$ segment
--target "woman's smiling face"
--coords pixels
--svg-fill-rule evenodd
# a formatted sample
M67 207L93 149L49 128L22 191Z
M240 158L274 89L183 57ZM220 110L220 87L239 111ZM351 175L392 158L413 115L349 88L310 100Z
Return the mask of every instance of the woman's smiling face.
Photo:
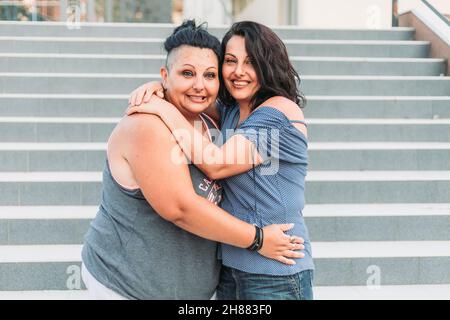
M260 87L257 75L252 63L251 59L248 55L246 50L244 37L235 35L231 37L227 43L224 58L222 69L222 74L226 88L233 98L239 103L249 103Z
M201 48L184 45L171 52L168 61L168 68L162 68L161 73L163 80L163 84L166 90L165 94L168 101L175 105L183 114L198 114L202 112L216 100L219 88L218 65L218 59L213 50L205 48Z

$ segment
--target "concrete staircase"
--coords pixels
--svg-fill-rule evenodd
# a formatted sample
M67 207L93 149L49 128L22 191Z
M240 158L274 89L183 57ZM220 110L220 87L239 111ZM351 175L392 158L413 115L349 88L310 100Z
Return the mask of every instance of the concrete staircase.
M284 40L302 79L301 88L309 100L305 112L309 122L310 164L307 185L305 216L312 240L316 267L315 294L317 299L450 299L450 77L444 77L445 60L428 58L429 42L414 41L414 30L405 28L386 30L303 30L295 28L276 28L277 32ZM69 30L64 24L0 22L0 299L81 299L86 296L80 278L80 251L84 234L96 212L100 197L101 175L105 157L106 140L125 109L129 92L142 83L159 77L157 73L163 60L162 41L173 30L171 25L137 25L121 24L83 25L81 29ZM215 35L222 36L226 28L210 28Z

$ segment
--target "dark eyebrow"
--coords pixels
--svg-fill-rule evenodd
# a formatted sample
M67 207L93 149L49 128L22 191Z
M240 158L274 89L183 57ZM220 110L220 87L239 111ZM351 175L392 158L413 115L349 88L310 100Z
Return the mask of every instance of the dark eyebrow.
M189 66L193 68L194 70L195 68L193 65L189 64L183 64L183 66ZM212 66L210 67L208 67L207 70L212 68L217 69L216 67Z
M236 58L236 56L230 53L225 53L225 55L230 55L235 58Z

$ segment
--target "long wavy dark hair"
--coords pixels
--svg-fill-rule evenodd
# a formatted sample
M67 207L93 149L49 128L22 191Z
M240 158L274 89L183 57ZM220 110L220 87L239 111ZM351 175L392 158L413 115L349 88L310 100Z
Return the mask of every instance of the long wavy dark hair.
M300 78L290 61L286 47L280 38L269 28L256 22L250 21L241 21L233 24L222 40L221 47L220 66L223 66L227 44L231 37L236 36L241 36L245 38L245 44L247 53L251 60L257 75L260 88L251 99L250 106L251 104L251 111L268 99L274 96L283 96L295 102L299 107L303 108L306 104L306 100L298 88L300 84ZM227 105L231 105L236 103L235 99L232 97L224 85L220 86L218 99L223 103ZM222 84L224 83L221 71L220 78Z

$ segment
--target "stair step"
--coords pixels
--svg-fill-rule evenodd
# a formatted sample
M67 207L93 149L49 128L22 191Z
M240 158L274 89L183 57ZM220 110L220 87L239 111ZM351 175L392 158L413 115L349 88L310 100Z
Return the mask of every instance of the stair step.
M450 128L448 119L309 119L308 136L311 142L335 142L346 141L359 142L363 141L410 142L446 142L450 141Z
M165 62L165 55L129 55L107 54L60 54L18 53L0 53L0 72L45 72L68 73L76 72L81 73L158 73ZM303 75L379 75L410 76L438 76L445 73L445 64L443 59L392 58L367 58L345 57L311 57L291 56L290 58L295 68Z
M403 285L389 286L383 285L379 287L371 286L342 286L334 287L330 286L326 287L314 287L314 298L317 300L450 300L450 284L443 284L441 285Z
M450 202L450 171L444 171L310 171L306 179L306 202L310 204L337 203L419 203L423 202L436 203L445 203ZM2 172L0 176L0 192L3 196L0 200L0 205L98 205L101 193L101 172Z
M309 170L316 171L322 170L326 171L347 170L361 171L372 170L406 171L417 170L450 170L450 143L440 143L430 142L426 143L414 142L410 143L374 142L363 142L357 143L353 142L311 142L309 146ZM12 142L8 143L0 143L0 171L7 172L62 171L102 171L105 164L106 154L106 143L23 143Z
M307 104L303 111L304 111L306 118L384 118L426 118L430 119L437 118L450 118L450 97L404 96L306 96Z
M306 95L307 104L303 111L307 119L312 118L422 118L428 119L439 118L450 118L450 97L440 96L318 96ZM123 117L128 101L128 94L115 95L81 94L29 94L18 93L14 94L0 94L0 117L26 116L33 117L102 117L106 115L116 117Z
M382 217L386 216L391 217L433 216L437 216L442 215L446 216L450 214L450 203L443 203L439 204L435 203L427 203L383 204L346 204L330 203L328 204L306 204L303 213L305 217L317 218L318 217Z
M21 117L19 118L11 117L0 119L1 126L0 129L0 142L99 142L106 143L112 131L117 124L120 118L37 118Z
M450 275L448 271L450 264L450 241L374 242L337 242L333 243L319 242L312 242L316 268L315 281L315 286L359 286L366 285L373 276L379 276L380 285L401 285L446 284L450 283ZM82 245L34 245L32 246L0 246L0 267L2 280L0 284L0 291L43 290L64 290L71 289L69 279L73 276L79 274Z
M19 246L0 246L0 264L11 263L23 263L46 262L77 262L81 261L81 245L23 245Z
M450 215L450 203L421 203L387 204L347 204L307 204L303 211L303 215L307 218L318 218L322 217L327 218L354 217L409 217L446 216ZM7 220L5 219L17 220L32 219L37 220L41 219L46 220L52 219L56 220L65 219L93 219L98 210L98 206L0 206L0 220Z
M428 212L427 214L410 216L406 214L396 215L396 211L388 211L389 215L362 215L363 211L357 211L362 216L343 216L329 217L325 216L313 217L309 216L306 208L305 213L305 219L312 242L318 241L323 242L346 241L350 242L355 241L428 241L432 240L437 241L450 241L450 207L447 206L445 214L437 215L433 215L433 211Z
M159 74L126 74L104 73L100 74L72 73L0 73L0 93L23 93L23 88L27 88L28 93L60 93L107 94L128 94L142 83L161 79ZM301 90L311 95L357 95L378 96L382 91L384 95L407 96L450 96L450 77L425 77L377 76L351 76L307 75L302 77Z
M349 142L416 142L450 142L450 119L311 119L307 120L309 125L308 136L311 143L348 141ZM0 142L106 142L120 118L103 118L97 117L87 118L65 117L0 117Z
M326 286L316 286L313 288L315 300L450 300L450 285L443 285L404 285L388 286L384 285L379 287L371 286L342 286L338 287ZM85 300L90 298L86 290L37 290L35 291L0 291L0 300Z
M395 258L408 257L412 258L429 257L450 257L450 241L376 241L372 242L368 241L363 241L359 242L312 242L312 249L316 259L334 259L357 258Z
M116 54L165 54L163 47L164 39L156 38L123 38L115 37L111 38L99 37L49 37L1 36L0 41L0 52L7 53L25 53L29 52L40 53L79 53ZM427 58L429 53L430 41L399 41L359 40L304 40L288 39L284 41L289 54L305 56L382 57Z
M81 220L86 219L90 220L94 218L98 210L98 206L4 206L0 208L0 221L9 220Z
M0 36L72 37L117 37L126 38L130 37L151 38L165 38L171 34L175 25L171 24L151 23L153 24L139 23L81 23L79 29L68 29L66 22L12 22L1 21ZM338 30L328 29L305 29L287 26L283 27L277 26L272 29L283 39L309 39L348 40L412 40L415 32L413 28L395 28L371 30L367 29L342 29ZM207 31L221 38L229 26L209 26Z
M402 171L417 170L450 170L450 144L446 143L405 143L377 142L347 143L335 142L337 143L322 143L310 143L308 152L309 160L309 170L352 170L356 171L361 170L387 170L391 171L396 170Z
M0 300L86 300L90 298L86 290L35 290L33 291L0 291Z
M450 204L432 204L410 205L404 204L400 206L374 205L335 205L307 205L304 211L305 219L312 242L352 241L450 241ZM39 206L35 207L25 206L5 206L0 208L0 245L63 244L82 244L90 223L97 213L98 206ZM330 207L340 207L340 211L333 211Z

